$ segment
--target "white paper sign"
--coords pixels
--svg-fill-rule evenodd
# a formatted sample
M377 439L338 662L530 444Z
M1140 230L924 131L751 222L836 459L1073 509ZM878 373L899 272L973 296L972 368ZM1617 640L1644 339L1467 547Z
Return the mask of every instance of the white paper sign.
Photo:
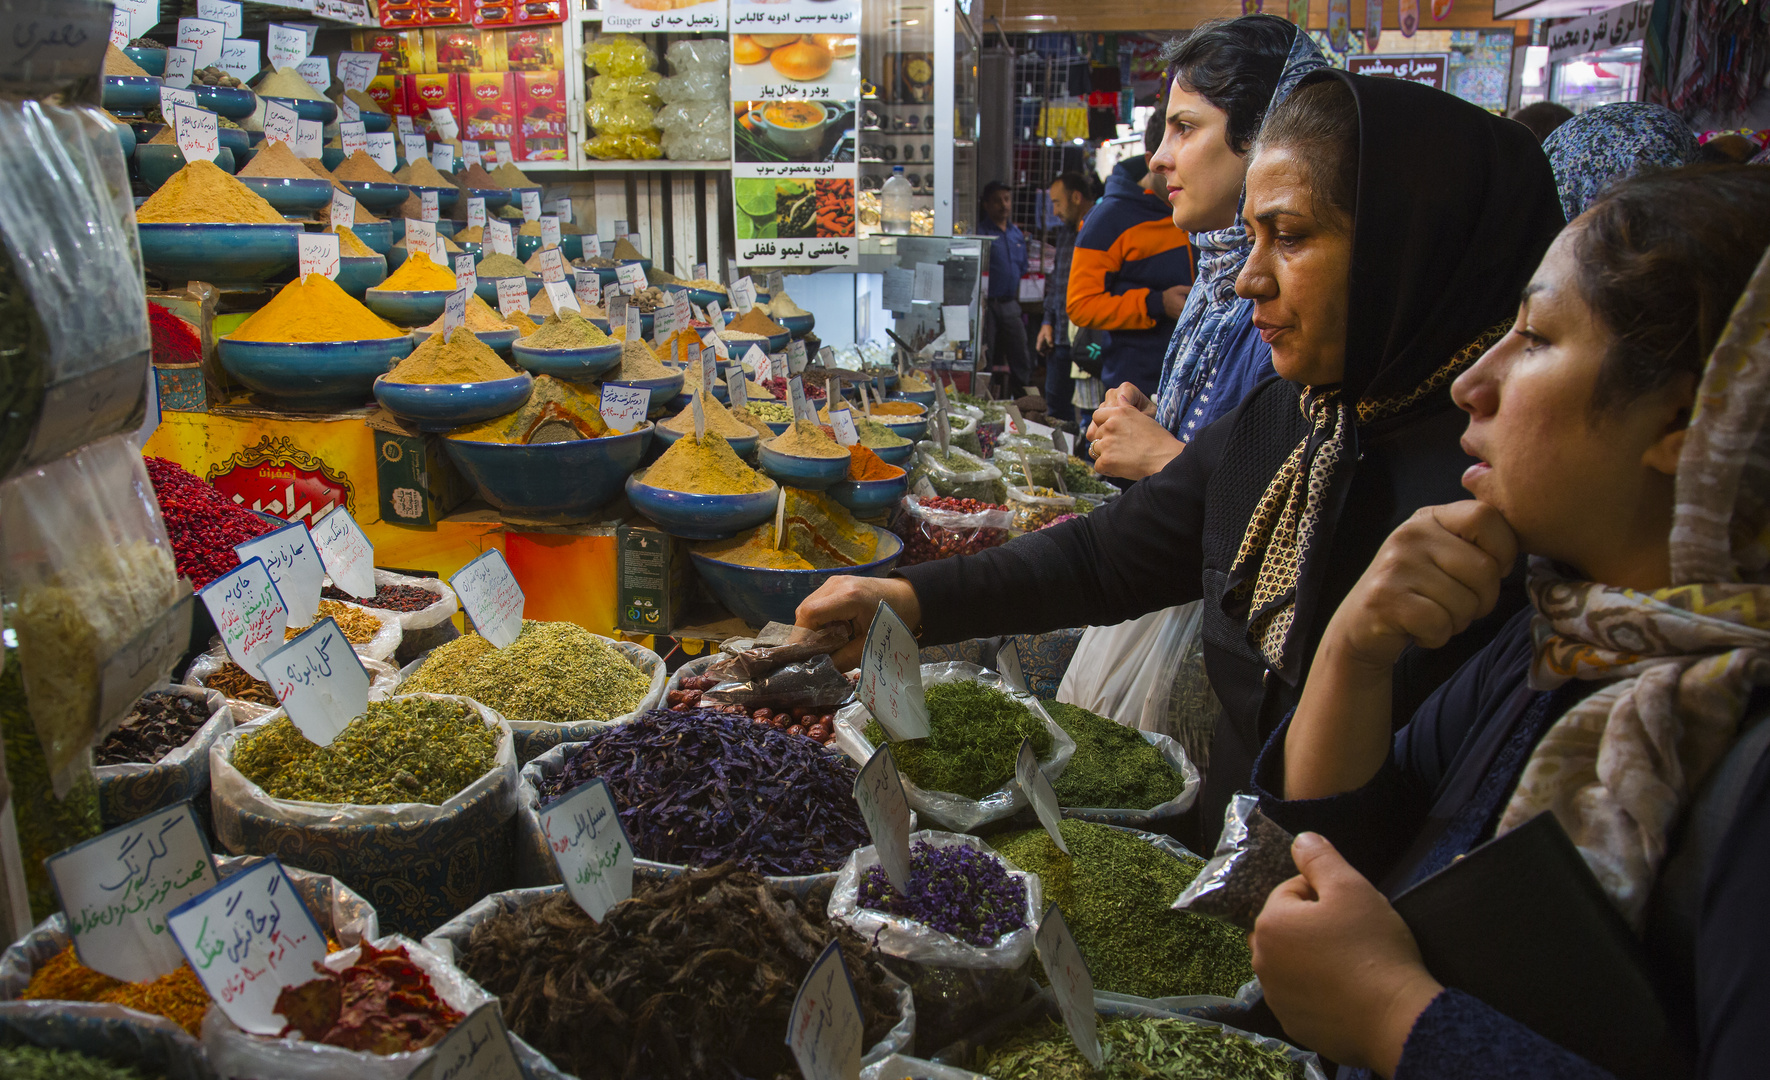
M509 222L492 218L486 225L486 234L491 252L514 256L515 252L512 231Z
M561 238L560 220L556 216L547 215L539 217L543 249L556 249L560 246Z
M262 71L263 65L260 58L261 42L251 39L228 39L223 42L221 54L216 66L226 73L245 82L254 78Z
M912 301L939 303L943 297L943 269L939 263L916 263L912 285Z
M194 108L199 108L194 91L183 88L163 85L159 90L161 112L164 117L171 117L176 106L182 105Z
M339 54L337 74L339 80L347 91L366 92L370 83L378 72L381 61L381 54L377 52L362 52L346 51Z
M1024 436L1026 432L1025 422L1017 405L1012 402L1004 402L1002 406L1008 421L1013 431L1017 434Z
M467 217L468 228L478 227L483 229L486 224L487 217L484 197L475 197L468 198Z
M477 274L474 258L471 254L463 253L455 257L453 268L456 276L457 288L468 293L474 292L477 288Z
M910 842L911 810L889 745L877 749L858 775L853 792L876 849L880 865L893 886L901 893L907 893L910 870Z
M625 329L625 340L631 341L639 339L642 328L642 314L636 305L628 304L625 307L624 325Z
M47 858L46 863L80 962L110 977L129 982L148 982L175 971L185 960L166 929L166 913L214 886L218 880L202 829L188 800L138 819Z
M173 119L175 138L180 151L188 161L213 160L219 152L218 115L202 109L179 105L174 108Z
M400 137L403 154L407 162L414 162L428 156L427 142L423 135L410 132L402 132ZM400 120L409 120L409 117L401 116Z
M332 233L303 233L298 236L298 271L301 277L316 273L335 280L340 268L340 236Z
M171 47L167 51L167 57L162 78L162 88L189 88L196 69L196 53L191 49ZM162 107L162 116L167 114ZM191 104L195 105L194 96Z
M795 421L817 422L816 408L811 404L804 390L802 379L798 376L791 376L788 381L789 398Z
M538 810L546 843L554 858L562 879L574 901L594 920L600 922L610 908L632 895L634 853L606 782L599 777L580 785Z
M636 232L628 232L627 237L629 242L635 249L643 252L644 248L641 234Z
M345 123L358 123L361 119L361 110L354 100L347 96L342 96L338 102L340 128ZM366 148L366 141L359 146L359 148Z
M226 28L224 24L203 18L182 18L178 20L177 46L195 52L196 68L200 69L213 64L220 58L222 42L226 36Z
M573 223L573 211L571 198L559 198L550 204L553 210L553 214L563 223Z
M772 369L772 362L766 353L757 345L751 344L746 351L741 365L752 371L759 382L765 384L777 374Z
M494 140L494 150L498 163L512 162L514 159L512 152L511 146L508 140Z
M1077 1047L1095 1068L1101 1067L1103 1057L1097 1035L1097 1019L1090 973L1056 904L1052 902L1047 909L1036 935L1035 944L1058 1004L1060 1013Z
M276 858L272 858L234 875L171 912L166 920L170 931L204 987L229 1020L246 1032L274 1036L286 1026L286 1019L273 1011L282 989L311 981L315 977L314 966L326 957L326 939Z
M649 410L650 392L646 388L629 386L620 383L604 382L601 389L600 414L605 423L613 430L619 433L628 433L642 426Z
M576 294L581 310L598 307L601 301L599 277L594 270L574 270L574 275Z
M500 313L506 316L519 311L525 313L529 312L529 297L526 280L522 278L501 278L496 280Z
M260 559L271 577L293 625L304 626L311 622L318 609L324 571L307 525L295 522L236 545L234 550L242 561ZM338 237L329 235L335 246Z
M482 155L480 143L476 140L469 140L462 143L463 155L465 163L470 166L482 163Z
M538 221L541 215L541 206L539 192L532 190L524 190L520 192L522 214L525 221Z
M405 221L405 243L410 254L423 253L437 261L437 250L439 246L435 220L416 220L408 218Z
M416 133L413 119L409 114L401 113L395 116L395 132L403 139Z
M673 305L662 305L654 313L653 337L655 341L661 342L670 340L681 328L677 320L677 315Z
M729 290L729 294L735 309L740 315L748 313L755 303L756 291L753 280L747 275L732 284Z
M293 149L297 156L306 159L316 159L321 157L323 145L323 126L322 121L298 119L296 125L296 136Z
M347 509L340 504L329 511L313 524L310 531L326 572L336 586L351 596L364 600L372 599L376 591L374 572L374 551L372 543Z
M729 404L731 410L735 412L747 408L748 402L748 384L747 377L740 367L735 366L727 370L727 381Z
M434 223L440 220L440 206L439 201L440 193L436 189L420 191L421 203L421 217L424 222Z
M288 620L288 612L262 559L247 560L233 571L214 580L198 593L214 622L230 658L255 678L263 678L257 661L282 643Z
M706 419L702 393L697 389L691 396L690 407L693 420L695 437L697 442L705 439L706 433Z
M614 233L617 237L628 234L628 224L627 219L615 219L614 224Z
M851 411L847 409L830 411L831 422L836 441L844 447L851 447L859 444L858 431Z
M920 671L919 647L910 630L893 610L881 600L869 628L863 655L858 696L893 741L926 738L929 734L929 718Z
M298 72L309 86L322 93L329 89L331 82L330 61L328 57L322 56L310 56L295 65Z
M803 371L807 365L807 357L805 347L802 341L794 340L789 342L786 352L788 360L788 368L791 373L797 374Z
M198 0L196 7L199 19L220 23L223 27L225 37L230 39L240 37L242 32L242 4L233 0Z
M863 1021L858 997L837 941L832 941L813 965L799 989L791 1011L787 1041L805 1080L857 1080L863 1045Z
M629 295L634 295L644 290L648 286L643 266L635 262L627 262L617 267L617 279L620 289Z
M611 327L617 324L628 334L627 340L631 340L634 333L633 324L629 322L628 315L630 308L625 295L617 286L609 290L603 297Z
M407 1080L524 1080L525 1074L515 1054L502 1020L500 1002L493 1000L485 1003L453 1027L422 1063L407 1076Z
M446 176L454 171L454 148L452 144L444 142L438 142L430 147L430 155L431 165Z
M309 48L307 32L301 27L272 24L268 27L266 55L271 66L276 69L294 66L307 57Z
M1061 819L1058 799L1051 783L1041 770L1030 740L1023 740L1017 761L1016 778L1022 789L1028 796L1038 818L1058 848L1068 856L1069 850L1059 830Z
M543 288L548 295L556 313L568 310L580 310L573 287L562 281L544 282Z
M449 340L451 332L464 324L470 290L459 287L446 297L442 318L442 331L445 342Z
M394 171L397 165L397 151L394 133L389 132L369 133L366 138L368 153L380 167L389 172Z
M583 236L581 242L585 257L595 257L601 253L601 243L596 233L592 232Z
M565 278L565 265L563 254L558 248L544 248L540 253L541 276L544 282L563 282Z
M500 551L491 549L472 560L450 577L449 583L456 592L475 629L497 648L504 648L516 639L521 630L525 597Z
M459 129L452 108L446 107L428 109L428 114L433 126L441 137L446 140L456 140L459 136Z
M296 141L298 114L294 108L276 101L267 101L264 128L266 141L280 141L293 150Z
M321 746L329 745L350 722L365 712L371 679L334 619L328 616L264 658L262 665L267 681L293 723L307 740Z
M130 30L131 17L129 12L121 7L113 7L113 12L109 38L110 45L120 50L126 48L128 42L132 37Z
M358 151L367 151L367 135L364 122L360 120L346 120L339 123L338 127L342 150L347 157Z

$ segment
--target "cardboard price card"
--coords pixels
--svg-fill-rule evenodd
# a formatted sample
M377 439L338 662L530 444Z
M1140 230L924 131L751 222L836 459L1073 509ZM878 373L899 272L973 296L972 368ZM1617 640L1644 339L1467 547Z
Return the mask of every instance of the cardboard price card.
M307 57L309 47L307 33L302 27L272 24L268 27L266 55L271 66L277 69L294 66Z
M644 388L615 383L604 382L601 390L600 413L604 421L613 431L624 434L636 430L644 425L650 402L650 391Z
M573 270L576 294L581 310L587 307L598 307L601 299L600 279L594 270Z
M433 224L438 223L440 216L440 192L433 190L425 190L420 192L421 204L421 217L423 221Z
M407 1080L525 1080L525 1074L515 1054L501 1016L501 1004L495 1000L485 1003L452 1028L447 1036L437 1043L422 1063L407 1076Z
M910 630L890 607L881 600L869 629L863 653L858 696L893 741L927 738L929 734L929 718L920 671L919 646Z
M421 220L406 218L405 221L406 233L405 239L409 252L422 252L432 256L438 245L435 220Z
M189 87L196 69L196 54L194 50L174 46L168 49L162 77L162 89L180 89ZM162 116L167 115L167 110L162 106ZM194 96L190 104L195 105Z
M173 116L175 108L180 105L195 108L199 108L194 91L187 88L163 85L159 90L162 116Z
M509 222L496 219L487 221L485 234L489 239L492 252L514 256L515 252L513 236Z
M457 328L464 324L470 290L466 287L459 287L446 298L443 316L443 332L445 342L449 340L449 335Z
M170 912L166 923L188 962L218 1007L238 1028L256 1034L274 1036L286 1026L286 1019L273 1010L283 988L300 985L315 978L314 966L326 957L326 938L279 863L274 857L230 877Z
M261 42L249 39L230 39L223 42L221 56L216 65L224 72L246 82L256 77L263 70L260 56Z
M360 52L346 51L339 54L337 69L338 78L347 90L366 92L370 83L378 73L382 55L377 52Z
M910 869L910 841L911 811L891 749L886 745L877 749L858 775L854 789L854 795L875 846L880 865L895 888L907 894Z
M477 273L473 255L469 253L464 253L455 257L453 269L456 275L458 289L464 290L471 293L477 289Z
M328 746L349 723L365 711L371 678L333 618L327 616L261 661L266 680L302 736L319 746Z
M758 346L752 343L746 351L742 362L743 366L749 369L754 375L758 382L765 384L778 373L773 371L770 357Z
M1078 1049L1097 1070L1102 1065L1103 1057L1097 1034L1097 1017L1090 973L1056 904L1052 902L1046 911L1035 938L1036 948L1058 1004L1060 1013Z
M303 233L298 238L298 272L301 277L316 273L335 280L340 270L340 237L333 233Z
M568 310L580 310L575 293L571 286L561 280L548 282L543 285L556 312Z
M497 280L498 303L501 314L507 316L516 311L527 313L529 309L529 297L526 282L523 278L502 278Z
M167 933L166 915L185 901L213 888L218 880L203 830L188 800L109 831L48 858L46 864L81 963L105 975L127 982L148 982L176 970L184 961L177 945Z
M335 228L349 228L354 225L356 212L356 199L346 192L333 189L329 217L330 225Z
M263 679L259 660L282 643L288 623L288 612L262 559L252 558L245 561L235 570L211 582L198 593L210 614L230 658L255 679Z
M832 941L812 966L801 985L792 1008L786 1040L805 1080L856 1080L859 1074L863 1045L863 1022L858 996L837 942Z
M564 282L566 268L562 251L556 246L545 248L540 252L541 275L543 282Z
M622 291L630 295L636 294L644 290L648 286L644 268L636 262L624 263L617 267L617 282Z
M408 162L415 161L428 156L427 142L422 134L410 132L400 132L400 140L404 155ZM410 117L402 116L398 118L410 122Z
M376 591L374 572L374 550L369 538L346 508L340 504L321 517L310 529L326 573L339 588L350 595L362 599L372 599Z
M859 443L859 435L851 411L847 409L842 409L830 412L833 431L837 442L844 447L852 447Z
M573 223L573 210L570 198L555 199L550 205L554 214L562 223Z
M756 297L756 289L752 278L747 275L732 283L729 293L735 309L740 315L747 314L754 305Z
M297 119L295 141L292 148L299 158L317 158L321 156L323 125L320 121Z
M342 151L347 158L359 150L367 152L367 132L363 121L357 119L341 121L338 125ZM345 102L353 104L348 97Z
M580 785L538 810L544 837L559 869L561 878L576 903L594 920L600 922L610 908L632 895L634 853L605 780L598 778Z
M521 209L525 221L538 221L541 215L540 193L531 189L520 191Z
M542 248L550 250L557 249L561 242L561 233L560 220L557 216L547 215L539 218L542 234Z
M468 199L468 226L483 228L486 224L487 218L485 201L483 197L475 196Z
M369 133L366 138L367 151L380 167L390 172L394 171L397 166L397 149L395 136L392 132Z
M475 629L497 648L507 647L521 631L525 597L501 552L492 548L472 560L450 577L449 583L456 592Z
M295 522L234 546L241 561L261 559L288 611L288 617L300 626L311 622L317 612L324 575L324 571L307 525Z
M213 65L220 59L221 47L226 34L226 26L222 23L202 18L180 18L178 22L176 47L193 51L195 68L199 69Z
M212 161L219 153L219 115L202 109L179 105L174 107L173 122L175 138L180 151L188 161L203 160Z

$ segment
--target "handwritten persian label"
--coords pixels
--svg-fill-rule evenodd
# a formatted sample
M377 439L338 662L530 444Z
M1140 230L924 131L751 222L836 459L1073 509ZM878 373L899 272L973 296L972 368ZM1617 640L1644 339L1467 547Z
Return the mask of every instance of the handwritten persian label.
M881 600L869 629L863 654L858 696L893 741L927 738L929 734L929 718L920 671L919 647L911 631L888 605Z
M292 67L307 57L309 49L307 32L301 27L272 24L268 27L266 56L272 68Z
M1052 902L1047 909L1035 939L1037 950L1058 1004L1060 1013L1077 1047L1096 1069L1102 1065L1103 1057L1097 1034L1097 1019L1090 973L1056 904Z
M630 295L636 294L645 289L647 284L644 268L638 262L627 262L617 267L617 281L622 291Z
M340 229L353 227L355 221L356 199L345 192L334 189L331 198L329 218L330 225L334 228Z
M225 73L233 76L244 82L256 77L262 70L263 66L260 58L261 42L249 39L230 39L223 42L220 58L216 65Z
M430 155L431 165L446 176L454 171L454 146L450 143L439 141L430 147Z
M446 107L428 108L428 114L432 124L441 138L445 140L456 140L459 135L459 128L452 108Z
M832 941L809 970L797 993L790 1016L787 1042L805 1080L857 1080L863 1045L863 1023L859 999L838 942Z
M642 426L649 410L650 392L644 388L606 382L602 384L600 413L605 423L613 430L620 433L628 433Z
M1023 436L1027 433L1025 422L1017 405L1012 402L1004 402L1002 406L1012 429L1015 433Z
M519 311L525 313L529 312L529 296L526 281L522 278L501 278L496 280L500 313L506 316Z
M891 882L899 891L907 893L910 868L910 837L911 811L890 746L879 747L860 771L853 792L876 849L880 865Z
M594 920L600 922L610 908L632 895L634 853L605 779L597 778L582 784L538 810L544 835L570 896Z
M340 268L340 236L330 233L303 233L298 238L298 272L301 277L316 273L335 280Z
M421 202L421 215L424 222L435 223L440 220L440 193L435 190L425 190L420 192Z
M198 593L211 616L230 658L256 679L262 678L259 660L281 644L288 624L288 611L262 559L253 558L245 561L237 569L213 581Z
M506 647L515 640L521 629L525 597L501 552L492 548L472 560L450 577L449 583L456 592L475 629L497 648Z
M378 73L382 58L379 52L371 52L344 51L339 54L337 70L339 80L347 90L366 92L370 83Z
M541 215L540 193L531 189L520 192L522 214L525 221L538 221Z
M498 164L514 161L511 145L508 140L494 140L494 151Z
M242 32L242 13L243 5L235 0L198 0L196 7L199 19L216 22L222 25L225 38L231 39L240 37Z
M729 290L729 294L735 309L740 315L748 313L755 303L756 297L756 289L752 278L746 275L732 284Z
M563 282L565 278L565 263L562 252L556 246L540 251L540 258L541 275L543 282Z
M581 242L586 257L595 257L601 253L601 243L597 234L593 232L584 235Z
M708 302L706 309L708 322L717 328L725 324L723 317L723 313L720 306L716 300Z
M546 215L540 217L542 245L543 249L557 249L561 241L560 219L556 216Z
M464 253L454 257L453 265L458 289L471 293L477 289L477 275L474 257L470 254Z
M612 288L603 296L608 316L611 322L611 327L618 325L624 328L628 327L627 315L630 307L625 294L621 292L618 287ZM629 330L624 331L630 335L635 331Z
M179 149L187 161L206 160L212 161L219 152L218 115L202 109L180 105L174 107L173 120L175 138Z
M1041 770L1030 740L1023 740L1016 766L1016 778L1022 790L1028 795L1037 817L1059 849L1067 855L1069 850L1059 831L1061 819L1057 797L1049 780Z
M427 141L422 134L410 132L400 132L400 140L404 155L408 162L419 160L428 157ZM400 119L410 121L409 117L402 116Z
M296 70L309 85L323 94L329 88L332 81L329 58L323 55L317 56L311 55L296 65Z
M349 511L340 505L323 515L311 528L311 533L325 570L335 585L350 595L362 599L372 599L376 591L374 572L374 550L371 542Z
M759 346L751 344L746 351L743 360L743 366L751 370L758 381L764 384L777 374L772 368L772 363L769 357Z
M636 304L629 303L624 305L625 309L625 340L629 341L636 340L640 337L642 329L642 315Z
M326 957L326 938L275 857L236 874L170 912L166 925L206 990L230 1021L246 1032L275 1036L287 1022L273 1008L284 987L299 985L314 978L314 966Z
M525 1074L515 1054L502 1020L500 1003L494 1000L485 1003L452 1028L422 1063L407 1076L407 1080L524 1080Z
M132 36L130 31L131 17L129 12L121 6L113 7L109 41L111 46L120 50L126 47Z
M851 411L847 409L842 409L830 412L833 431L837 442L844 447L852 447L859 443L858 431Z
M748 405L748 392L747 377L740 367L734 367L727 370L728 394L729 404L732 411L740 411L746 409Z
M367 151L380 167L390 172L394 171L397 166L397 152L395 136L391 132L369 133L366 140Z
M469 228L483 228L487 220L486 206L484 197L475 196L468 199L467 220Z
M662 305L654 313L654 340L661 342L667 341L680 330L675 309L670 305Z
M788 369L791 373L796 374L803 372L807 365L808 359L803 341L794 340L789 342L786 352L788 363Z
M180 105L194 108L198 107L195 93L191 89L163 85L159 90L162 116L172 116L176 107Z
M449 340L452 332L464 324L470 290L466 287L459 287L445 299L443 315L443 332L445 342Z
M792 376L788 382L789 399L795 422L802 421L813 423L817 422L816 411L811 405L805 393L801 376Z
M575 291L581 310L599 306L601 300L600 279L594 270L574 270Z
M413 117L404 113L395 116L395 131L402 140L416 133Z
M221 47L226 34L226 26L222 23L203 18L180 18L177 25L176 47L191 50L195 55L195 67L199 69L212 65L220 59Z
M440 252L441 246L434 219L418 220L407 218L405 222L405 242L409 252L415 253L421 252L435 260Z
M348 157L358 151L367 151L367 136L365 124L360 120L347 120L339 123L339 135L343 152Z
M45 860L81 963L113 978L129 982L148 982L176 970L184 961L177 945L167 933L166 914L186 901L214 887L218 880L201 826L190 803L185 801L107 832Z
M242 561L261 559L288 611L288 616L297 625L304 625L312 620L318 609L324 571L307 526L300 522L295 522L236 545L234 550Z
M493 253L514 256L515 252L512 230L509 222L495 219L488 221L485 234L488 238Z
M562 223L570 223L574 222L571 198L560 198L549 204L553 208L553 213Z
M544 282L543 288L546 292L556 312L568 310L580 310L573 287L562 281Z
M706 419L703 401L703 394L697 390L692 394L690 406L694 424L695 437L697 442L705 439L706 433Z
M170 46L167 51L167 57L162 77L162 89L181 89L189 87L196 69L196 54L194 50ZM163 106L162 115L168 115ZM194 95L190 104L195 104Z
M320 158L322 151L323 141L322 137L323 129L322 121L298 119L296 123L295 141L292 148L299 158Z
M483 163L481 144L476 140L468 140L463 143L463 154L465 163L470 166Z
M327 747L350 722L365 712L371 678L333 618L326 617L262 660L265 678L293 723L309 741Z

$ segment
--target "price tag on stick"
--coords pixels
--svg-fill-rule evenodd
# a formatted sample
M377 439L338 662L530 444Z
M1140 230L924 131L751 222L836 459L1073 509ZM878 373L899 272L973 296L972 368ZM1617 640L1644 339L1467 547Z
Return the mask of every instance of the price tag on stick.
M199 108L178 105L174 107L173 120L175 140L180 151L188 161L204 160L211 161L219 154L218 115Z
M881 600L869 629L863 654L858 696L893 741L927 738L929 734L929 719L920 672L919 646L910 630L890 607Z
M777 503L774 527L774 547L777 551L782 547L784 540L786 501L786 489L783 484L777 491Z
M647 286L647 280L642 266L635 262L620 264L616 270L618 284L622 291L630 295L636 294L644 290Z
M564 282L566 269L562 251L556 245L543 249L540 253L540 259L541 275L543 282Z
M329 220L333 228L351 228L355 224L356 206L356 199L345 192L334 189L332 193Z
M602 384L600 413L605 423L613 430L620 433L628 433L643 426L649 408L650 392L646 388L606 382Z
M702 393L697 390L691 397L691 407L694 424L696 442L704 441L706 434L706 420Z
M625 306L625 341L634 341L640 339L642 331L642 314L636 304L628 303Z
M328 616L264 658L262 665L266 680L302 736L319 746L328 746L347 725L365 711L371 679L334 619Z
M167 927L206 990L227 1018L244 1031L274 1037L288 1022L273 1009L283 988L309 982L315 977L314 966L326 957L326 938L275 857L230 877L169 913Z
M482 1005L453 1027L422 1063L407 1076L407 1080L524 1080L525 1074L514 1052L501 1016L501 1004L494 1000Z
M863 1022L857 993L837 942L832 941L812 966L801 985L792 1008L786 1040L805 1080L857 1080L863 1045Z
M473 254L464 253L455 257L454 266L458 288L471 293L477 289L477 274Z
M1058 848L1068 856L1069 850L1060 832L1061 819L1057 797L1049 780L1041 770L1030 740L1023 740L1017 760L1016 778L1021 788L1028 796L1038 818Z
M350 595L362 599L372 599L376 591L373 560L374 554L372 543L351 514L342 506L336 506L314 523L310 530L327 574L338 587Z
M162 76L162 89L186 88L190 86L196 67L195 63L196 55L195 50L173 46L167 49L167 56ZM162 115L168 115L163 104ZM194 99L190 104L195 104Z
M599 777L574 788L569 793L541 807L539 813L544 836L571 897L594 920L600 922L610 908L632 895L634 851L621 822L607 782Z
M748 405L748 378L740 365L735 365L727 370L728 397L730 409L735 412L746 409Z
M573 273L577 298L581 311L599 306L601 300L600 279L594 270L584 270L574 269Z
M465 287L459 287L446 298L442 317L444 341L448 341L453 331L464 324L470 290Z
M181 904L215 886L218 880L202 828L189 801L183 801L53 855L45 861L81 963L110 977L129 982L148 982L175 971L184 961L177 945L166 933L166 915Z
M450 577L449 583L456 592L475 629L497 648L507 647L521 631L525 597L501 552L492 548L476 557Z
M1010 689L1023 693L1029 693L1018 655L1018 649L1014 642L1010 641L1002 645L996 656L996 669Z
M468 198L467 221L469 228L478 227L483 229L487 220L487 215L484 197L474 196Z
M888 745L878 748L859 773L854 789L854 795L875 845L880 865L893 886L907 895L910 869L910 835L911 811L891 749Z
M216 626L229 657L255 679L262 678L259 660L282 643L288 623L288 612L262 559L253 557L231 572L210 582L198 593Z
M544 283L543 287L547 294L556 313L572 310L577 310L581 311L573 287L562 280Z
M844 447L851 447L856 445L860 442L857 428L852 413L848 408L829 412L836 441Z
M333 233L303 233L298 236L298 274L304 278L310 274L320 274L330 279L336 279L340 268L340 237Z
M1101 1067L1103 1056L1097 1033L1097 1020L1091 976L1057 905L1053 902L1047 909L1035 938L1036 947L1058 1004L1060 1013L1078 1049L1096 1069Z

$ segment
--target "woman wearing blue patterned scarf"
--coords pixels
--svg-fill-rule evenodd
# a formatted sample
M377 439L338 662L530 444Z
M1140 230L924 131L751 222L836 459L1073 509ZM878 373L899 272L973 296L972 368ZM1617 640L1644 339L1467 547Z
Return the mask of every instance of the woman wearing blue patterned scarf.
M1646 169L1672 169L1697 160L1698 144L1688 127L1678 116L1662 106L1645 103L1619 103L1599 106L1577 116L1555 130L1542 144L1553 169L1564 212L1571 222L1611 186Z

